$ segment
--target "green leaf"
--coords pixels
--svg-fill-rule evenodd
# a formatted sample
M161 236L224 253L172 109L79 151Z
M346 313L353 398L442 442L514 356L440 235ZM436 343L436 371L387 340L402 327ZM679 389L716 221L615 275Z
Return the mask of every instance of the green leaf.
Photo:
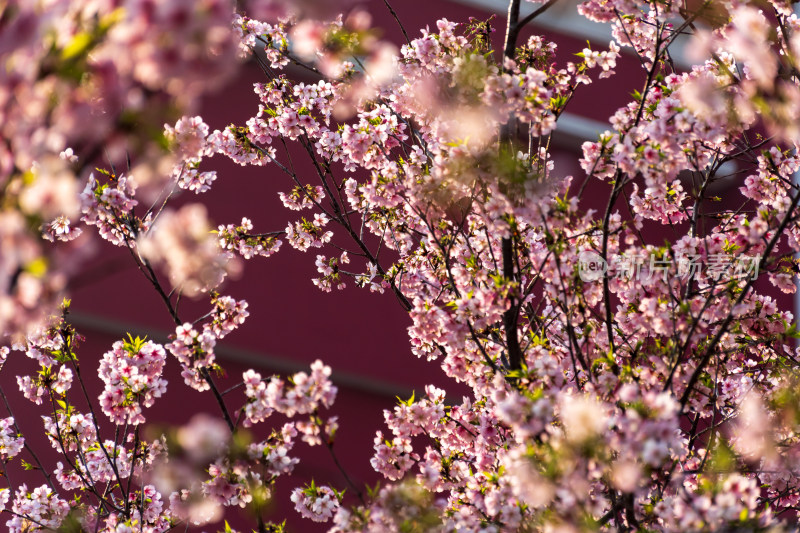
M377 495L379 491L381 486L380 482L376 482L374 486L372 487L366 484L366 488L367 494L369 498L373 498Z
M70 60L86 52L93 42L93 38L91 34L85 31L77 34L73 38L62 51L61 55L61 59L66 60Z
M24 270L28 273L38 278L41 278L47 273L48 265L46 258L40 257L26 264Z
M400 404L410 406L414 403L415 399L415 391L412 391L412 395L411 396L408 400L404 400L398 396L396 396L397 399Z

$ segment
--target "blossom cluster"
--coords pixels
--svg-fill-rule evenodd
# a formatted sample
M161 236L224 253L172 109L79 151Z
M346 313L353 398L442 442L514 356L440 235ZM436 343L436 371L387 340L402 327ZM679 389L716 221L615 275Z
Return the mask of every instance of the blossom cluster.
M97 226L100 236L115 245L120 246L124 245L128 239L134 239L142 227L139 221L132 216L132 209L139 203L135 198L135 183L130 177L111 175L105 184L91 174L87 182L85 188L80 197L83 216L81 220L87 224Z
M680 421L685 416L715 424L716 412L736 413L745 385L763 392L782 385L774 363L786 354L792 316L777 309L772 298L753 291L753 282L764 276L780 289L791 291L789 268L780 258L773 237L782 230L794 249L796 225L785 222L794 208L792 182L797 160L790 144L754 154L758 176L744 175L743 197L755 207L749 212L724 211L701 235L706 187L725 178L725 163L737 158L742 145L732 141L754 126L753 101L773 97L779 61L767 44L766 20L747 8L731 9L732 23L710 37L712 58L688 72L673 71L666 57L667 46L682 30L666 19L679 13L675 3L585 2L579 10L593 20L612 23L614 38L606 50L585 49L561 70L552 61L557 49L535 37L499 65L492 60L482 24L463 27L445 19L404 46L395 64L398 81L353 98L355 84L334 80L322 90L278 76L255 89L262 102L245 135L223 153L239 162L273 163L294 182L292 195L280 196L288 209L312 209L316 222L289 223L286 240L299 250L333 245L333 235L318 236L329 220L343 226L369 260L369 273L344 273L340 255L317 255L315 284L327 292L351 275L358 284L393 290L414 321L409 331L415 354L439 360L446 375L471 387L474 397L446 407L443 393L431 387L425 399L407 401L386 416L390 437L378 430L372 466L392 482L410 479L442 497L436 504L401 484L386 489L385 498L404 497L425 506L445 529L472 531L512 530L524 524L578 527L577 516L615 527L726 527L758 512L750 496L745 505L733 505L721 495L729 487L750 487L770 474L702 478L675 474L675 464L688 473L711 463L723 452ZM579 180L561 175L546 148L507 153L496 148L511 122L534 142L547 139L572 95L593 78L613 76L622 47L633 47L648 75L646 90L610 118L611 129L583 146L584 180L606 181L612 187L606 216L600 221L579 195ZM659 262L659 275L582 280L580 250L595 249L603 262L615 257L691 257L708 264L752 263L746 275L727 280L711 267L685 277L686 264ZM307 185L282 164L270 146L278 136L299 142L315 155L330 205L320 203ZM341 531L385 527L397 519L379 497L370 505L337 512L334 522ZM248 421L261 421L276 409L279 385L246 373ZM330 32L353 30L353 25L307 25L322 69L331 69ZM641 234L651 224L692 226L665 246L651 245ZM369 258L363 230L400 256L388 268ZM783 347L774 349L733 336L737 330L766 332ZM297 490L295 501L304 515L319 519L309 495ZM769 122L780 138L794 140L790 128L776 119ZM349 120L329 111L333 106L354 103ZM339 162L346 173L364 169L365 173L343 178L328 163ZM706 368L712 354L723 359L713 374ZM425 433L435 444L421 448L414 438ZM746 46L758 47L760 58L747 57ZM782 15L783 28L794 31L789 15ZM769 524L772 513L761 513L758 523ZM359 224L348 221L353 211L363 218ZM346 195L344 201L328 193L338 189Z
M310 486L303 488L296 488L292 493L291 500L295 505L295 509L303 516L316 522L324 522L329 520L334 514L338 508L342 495L334 490L327 486L315 486L313 481Z
M249 315L247 302L243 300L237 301L231 297L212 294L212 301L213 307L208 320L199 332L189 322L176 327L175 340L166 346L167 350L179 360L182 370L181 374L187 385L199 391L210 389L208 371L217 369L214 349L218 341L242 324Z
M106 386L99 398L100 405L106 415L116 424L142 424L145 420L142 411L142 407L151 407L157 398L166 392L167 381L161 377L166 358L166 352L162 346L151 341L146 341L137 337L124 341L116 341L110 351L104 354L97 373Z
M514 1L503 51L493 48L493 20L462 23L441 19L397 50L372 32L368 14L356 8L332 18L305 2L240 2L237 14L228 0L128 1L77 4L59 1L20 6L5 17L0 84L0 183L6 192L0 211L0 327L38 368L15 377L22 396L45 409L44 434L61 459L50 476L10 415L0 421L0 456L44 473L47 483L29 492L25 484L0 489L11 532L78 527L88 531L166 531L180 523L203 524L222 518L226 506L248 508L267 531L261 512L269 499L288 498L301 516L341 532L372 531L711 531L780 529L796 518L800 492L800 374L795 317L764 289L794 293L800 238L796 173L800 167L800 21L784 0L755 5L721 4L698 10L674 1L586 0L577 10L592 21L610 24L613 39L605 49L580 49L564 63L556 45L537 35L516 46L526 20ZM434 385L384 413L385 428L377 429L370 464L385 482L366 497L345 473L357 502L329 484L308 484L283 497L276 479L294 474L298 439L333 453L340 419L321 415L337 398L329 367L319 361L285 379L247 369L238 385L224 389L220 343L251 314L246 302L216 292L225 277L239 272L234 253L248 259L275 255L284 240L297 251L316 249L314 284L325 292L353 285L392 294L410 317L410 348L465 391L460 401ZM94 233L126 251L162 301L177 329L167 346L132 338L114 343L97 369L104 386L96 411L78 360L79 337L67 319L69 304L50 324L41 320ZM218 175L199 166L214 155L284 175L278 198L291 213L278 231L256 234L250 218L212 230L204 204L170 205L177 190L212 192ZM608 119L608 130L581 145L580 176L570 176L552 148L561 118L577 93L622 69L625 48L633 51L645 83ZM220 84L249 52L256 53L266 79L253 87L259 103L246 121L213 131L191 107L204 85ZM142 429L144 412L166 392L167 351L173 355L187 387L213 395L222 418L199 415L182 428L152 436ZM690 54L698 64L677 70L672 59L673 44L691 29ZM716 268L696 269L670 257L717 265L751 262L746 274L725 279ZM190 320L178 305L181 295L210 298L209 313ZM280 70L293 62L324 78L299 83ZM615 276L583 276L588 251ZM622 276L636 257L651 257L647 276ZM309 157L310 167L296 166L284 146L292 143ZM101 146L107 149L110 170L90 171ZM285 415L280 427L264 428L273 413ZM595 203L589 190L604 190L604 208ZM155 269L163 269L173 289L163 285ZM346 271L353 257L365 270Z
M267 381L263 379L260 374L252 370L246 371L243 375L247 400L244 410L244 422L245 426L251 425L263 421L275 411L279 412L289 417L314 413L320 406L328 408L333 404L338 390L330 381L331 369L318 360L311 364L311 373L300 372L293 375L289 380L289 385L275 376Z
M7 460L12 458L20 453L24 445L24 438L17 433L13 416L0 420L0 455Z
M219 239L220 248L236 253L247 259L257 256L268 257L277 252L282 244L281 240L276 238L274 234L266 235L252 234L253 226L251 220L245 217L237 227L232 224L218 226L217 232Z
M199 172L198 168L204 155L208 155L209 150L206 140L209 130L208 125L204 123L200 116L193 117L183 117L173 126L165 125L165 136L174 146L173 151L180 162L173 170L173 176L177 179L177 183L180 188L187 189L198 194L208 191L216 177L216 172L212 171Z
M60 525L70 509L68 502L60 498L51 488L44 485L36 488L30 493L24 484L17 489L11 509L15 515L5 524L10 532L23 533L30 530L30 524L40 530L46 528L55 529ZM7 501L7 493L3 499Z

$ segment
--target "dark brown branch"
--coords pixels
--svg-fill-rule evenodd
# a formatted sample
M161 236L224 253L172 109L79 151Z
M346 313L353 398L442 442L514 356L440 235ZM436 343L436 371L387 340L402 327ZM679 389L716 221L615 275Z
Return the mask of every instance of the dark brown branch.
M509 366L513 370L518 370L522 368L522 354L517 333L517 322L518 314L516 298L510 295L509 308L503 313L503 323L505 332ZM505 58L513 59L515 55L516 43L519 32L518 22L519 18L520 0L510 0L508 11L508 16L503 56L503 70L505 70ZM514 281L514 247L510 236L501 240L501 246L503 270L503 276L508 284ZM501 127L499 142L501 150L511 142L511 134L513 119L508 122Z
M535 19L543 13L549 9L559 1L557 0L550 0L544 4L534 11L525 17L517 23L516 28L517 33L526 25Z
M389 0L384 0L384 3L391 14L397 23L407 42L410 46L411 41L406 31L397 14L392 7L388 1Z

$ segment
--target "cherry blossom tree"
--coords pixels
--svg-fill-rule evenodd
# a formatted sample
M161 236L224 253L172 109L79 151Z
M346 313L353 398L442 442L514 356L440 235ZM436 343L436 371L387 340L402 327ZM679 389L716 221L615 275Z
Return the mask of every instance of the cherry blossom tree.
M530 33L529 22L557 2L536 3L525 17L519 0L510 0L506 20L437 21L435 29L407 29L388 1L384 3L408 40L400 49L378 37L365 11L349 3L189 0L12 1L0 4L0 184L1 358L28 356L39 365L37 373L13 376L30 406L5 405L8 416L0 420L0 462L24 461L45 477L36 488L4 480L0 497L8 531L161 532L201 525L218 531L227 507L251 508L259 533L284 529L261 514L270 498L290 502L301 516L335 531L780 531L795 527L800 499L800 365L793 314L775 303L775 291L794 292L799 249L800 20L785 0L758 3L588 0L577 8L582 16L611 26L613 39L607 46L564 57L548 39ZM275 484L297 466L296 445L332 449L339 424L327 414L338 393L323 361L291 376L265 376L248 369L231 395L219 389L216 344L249 319L248 302L223 294L225 280L244 260L263 261L288 246L314 255L317 288L329 292L353 285L393 296L413 320L408 332L413 353L471 392L459 400L432 386L385 413L385 427L377 428L370 464L385 480L373 492L357 486L304 485L282 495ZM97 370L105 388L98 398L88 395L79 363L81 335L70 322L65 282L82 270L92 240L125 249L174 322L174 337L165 345L131 335L110 345ZM591 91L594 80L611 77L623 51L638 58L640 86L599 137L581 146L581 176L563 175L553 159L552 137L576 93ZM203 167L214 156L284 178L277 194L288 210L285 228L258 228L244 212L241 221L210 221L204 204L214 202L214 182L227 178ZM229 79L245 59L259 63L264 79L253 88L261 103L246 122L213 131L196 112L200 93ZM219 405L218 417L198 416L153 437L142 430L166 389L185 386L209 394ZM14 420L17 409L36 409L59 463L51 474ZM176 303L182 295L208 304L202 316L183 316ZM315 173L300 175L290 159L289 145L305 154ZM695 66L676 67L672 55L682 39ZM184 383L166 382L165 366L179 365ZM197 198L177 209L172 201L180 189ZM721 182L729 185L725 203L711 193ZM604 191L602 201L584 196L588 189Z

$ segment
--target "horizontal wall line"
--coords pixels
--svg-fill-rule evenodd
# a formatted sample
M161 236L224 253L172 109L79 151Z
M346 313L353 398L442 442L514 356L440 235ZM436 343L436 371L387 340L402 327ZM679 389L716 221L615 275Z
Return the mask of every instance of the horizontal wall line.
M256 370L286 374L309 370L308 364L298 362L285 357L234 347L220 342L213 351L220 360L251 366ZM69 321L78 328L116 336L122 338L128 333L141 336L147 335L151 339L160 343L170 343L168 338L171 333L144 325L113 320L87 313L70 312ZM362 375L339 371L334 368L330 379L338 386L373 395L391 398L397 397L406 398L411 395L412 388Z

